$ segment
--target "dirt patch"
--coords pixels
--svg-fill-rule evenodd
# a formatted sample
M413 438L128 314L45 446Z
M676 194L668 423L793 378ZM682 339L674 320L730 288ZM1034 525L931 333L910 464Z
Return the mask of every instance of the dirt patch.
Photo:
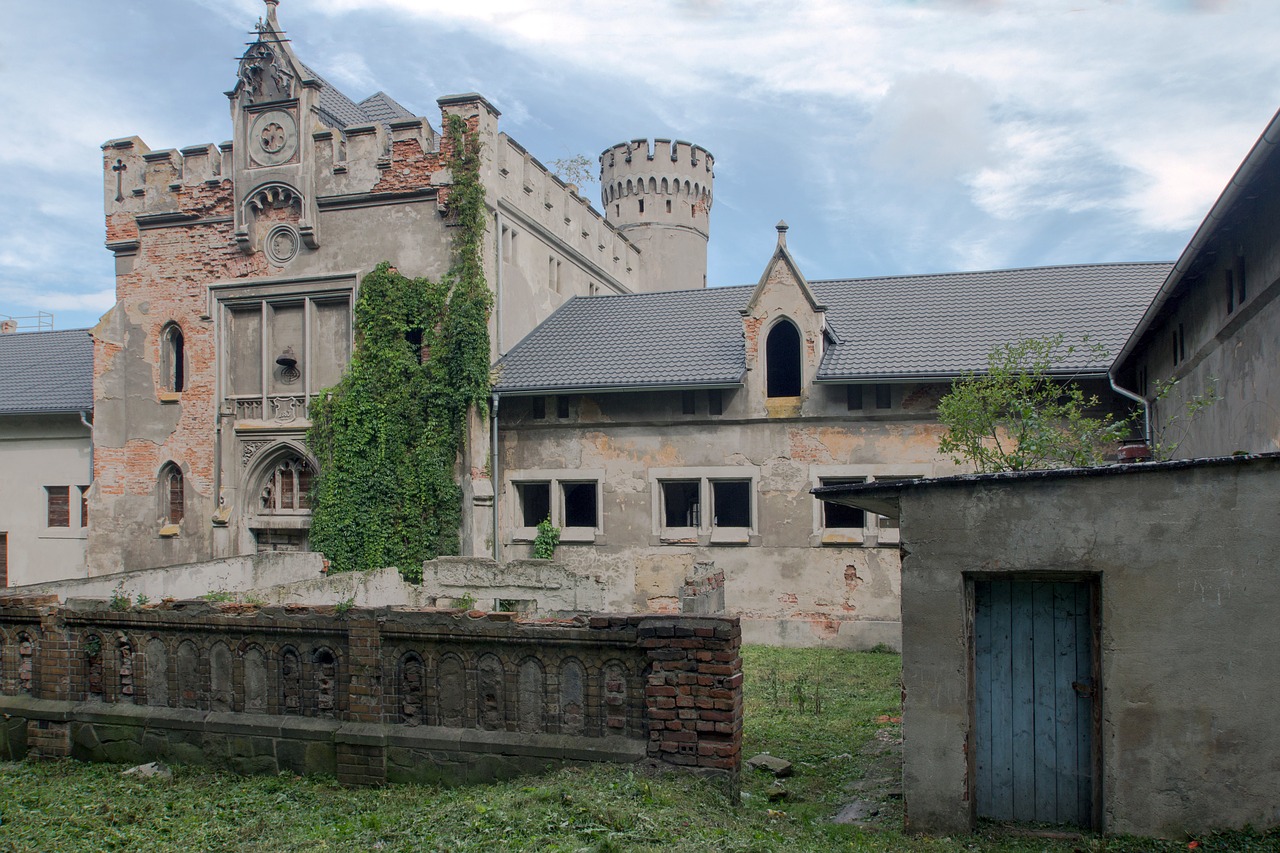
M900 725L878 729L874 736L859 751L857 757L862 766L861 777L848 786L849 799L833 818L836 823L850 824L866 828L901 828L903 817L902 788L902 737Z

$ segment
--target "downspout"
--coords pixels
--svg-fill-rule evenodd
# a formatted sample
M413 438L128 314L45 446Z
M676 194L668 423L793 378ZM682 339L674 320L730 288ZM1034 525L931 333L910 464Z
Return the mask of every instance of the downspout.
M491 419L490 473L493 496L492 516L493 556L494 560L500 562L501 558L499 509L500 503L500 486L501 480L499 475L498 434L499 395L494 391L491 396L491 405L490 409Z
M495 209L495 245L496 249L495 258L496 277L495 284L495 337L496 353L499 358L504 354L502 333L503 301L503 249L502 216L500 210ZM496 395L495 397L495 414L496 412Z
M87 420L85 411L79 411L79 417L80 421L90 432L89 459L89 483L91 486L94 481L94 455L93 432L93 426L91 422Z
M1143 410L1143 432L1144 440L1148 446L1152 445L1153 438L1151 421L1150 404L1146 399L1118 385L1114 375L1114 366L1108 370L1107 375L1111 389L1122 396L1141 405Z

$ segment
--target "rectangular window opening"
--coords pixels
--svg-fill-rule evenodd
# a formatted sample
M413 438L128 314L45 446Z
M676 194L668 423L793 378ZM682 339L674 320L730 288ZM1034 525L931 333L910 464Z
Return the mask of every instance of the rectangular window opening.
M710 415L719 415L723 414L723 402L722 391L719 389L713 389L708 392L708 411Z
M661 482L664 527L699 527L701 519L700 494L700 480L677 480Z
M566 482L561 484L563 500L563 527L597 528L598 521L597 482Z
M1232 270L1225 270L1225 286L1227 303L1226 310L1228 314L1233 313L1235 306L1235 293L1236 293Z
M47 527L54 528L70 528L70 499L68 486L46 486L47 506Z
M546 418L546 401L544 396L536 396L531 399L531 417L536 420L541 420Z
M562 419L566 419L570 417L570 401L568 396L564 395L559 395L556 399L557 418Z
M846 386L847 394L847 410L853 411L861 410L864 406L863 399L863 385L851 384Z
M892 386L887 384L878 384L875 386L876 406L879 409L887 409L892 407Z
M823 527L827 529L837 528L842 529L862 529L865 525L865 512L854 507L823 501L822 505L823 517ZM854 484L865 482L865 478L821 478L820 482L822 486Z
M668 199L665 204L666 212L668 214L672 212L672 202Z
M532 528L537 526L541 522L550 518L550 482L527 482L515 484L520 508L520 513L523 527Z
M90 486L79 486L80 504L79 510L80 516L80 526L86 529L89 525L89 516L87 494Z
M696 413L696 403L695 392L691 390L686 390L681 392L681 399L682 413L688 415L692 415Z
M751 480L721 480L712 482L713 527L740 527L745 528L751 526Z
M644 213L644 200L639 198L638 203L638 212L642 214Z

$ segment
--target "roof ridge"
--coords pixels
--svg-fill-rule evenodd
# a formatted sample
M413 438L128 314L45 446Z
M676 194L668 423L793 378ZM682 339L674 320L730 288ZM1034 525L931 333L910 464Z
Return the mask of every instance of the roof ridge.
M874 276L811 280L809 284L824 284L863 281L885 281L906 279L937 278L1006 273L1023 273L1037 271L1113 268L1118 267L1171 267L1174 261L1125 261L1119 262L1085 263L984 269L960 270L932 273L900 274Z

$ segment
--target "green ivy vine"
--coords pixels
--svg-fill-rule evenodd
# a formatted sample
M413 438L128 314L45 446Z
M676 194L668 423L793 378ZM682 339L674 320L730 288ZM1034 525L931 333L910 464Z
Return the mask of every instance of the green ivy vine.
M406 277L385 261L363 278L355 309L355 351L340 384L322 393L311 408L312 425L306 438L320 466L312 494L311 547L326 554L333 572L398 566L406 579L420 581L422 560L458 553L463 493L456 477L470 408L485 411L489 388L489 317L491 298L481 263L485 227L484 190L479 177L479 139L459 116L448 116L444 149L454 178L447 199L450 220L454 227L454 264L441 282Z

